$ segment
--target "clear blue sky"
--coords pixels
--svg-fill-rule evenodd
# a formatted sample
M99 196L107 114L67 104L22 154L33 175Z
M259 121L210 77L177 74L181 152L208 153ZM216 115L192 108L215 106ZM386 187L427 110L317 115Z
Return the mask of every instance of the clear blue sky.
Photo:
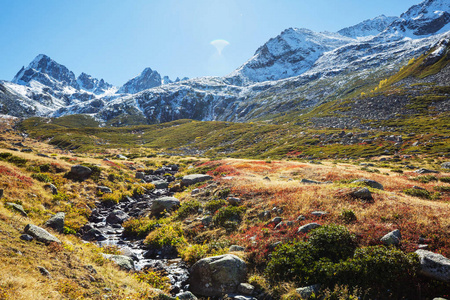
M23 65L28 65L31 60L40 53L45 54L74 71L76 76L84 72L118 86L140 73L146 66L172 78L187 76L191 78L210 75L225 75L237 68L252 56L257 48L288 27L308 28L317 31L335 31L381 14L397 16L422 0L379 0L375 1L355 0L155 0L75 0L0 0L0 29L1 35L0 58L0 79L10 80ZM220 55L210 42L220 38L229 42Z

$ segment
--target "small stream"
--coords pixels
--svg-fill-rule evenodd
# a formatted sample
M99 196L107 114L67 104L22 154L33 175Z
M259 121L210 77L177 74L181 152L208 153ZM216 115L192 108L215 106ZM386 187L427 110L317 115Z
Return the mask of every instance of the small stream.
M169 278L172 286L171 293L174 295L188 290L188 285L189 273L187 267L184 262L173 253L164 249L149 249L143 245L143 239L130 239L123 236L124 229L121 224L125 220L131 217L136 218L148 214L151 209L152 201L160 197L173 195L167 187L170 182L176 179L172 176L179 170L177 165L165 166L155 171L151 171L149 175L137 174L143 181L157 183L156 187L162 187L153 190L139 197L128 197L123 201L113 206L109 206L102 203L98 203L97 207L93 210L89 219L89 223L84 226L81 231L83 240L87 242L94 242L101 247L108 246L117 246L125 256L131 257L134 261L135 269L139 271L148 268L161 272Z

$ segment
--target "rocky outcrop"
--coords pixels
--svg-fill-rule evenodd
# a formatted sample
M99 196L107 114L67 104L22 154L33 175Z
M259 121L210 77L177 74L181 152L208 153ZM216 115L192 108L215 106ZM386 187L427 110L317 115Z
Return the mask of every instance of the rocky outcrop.
M88 178L92 173L92 169L88 167L81 165L75 165L71 167L71 171L67 174L67 177L76 180L84 180Z
M190 287L192 292L197 295L208 297L214 297L223 295L227 293L236 293L240 283L245 282L247 271L247 267L245 262L237 256L229 254L217 256L201 259L191 267Z
M45 226L49 227L60 233L63 232L64 228L65 220L65 213L63 212L58 212L48 220L45 222Z
M62 242L56 237L44 229L40 227L36 226L32 224L27 224L24 230L24 232L32 236L37 240L44 243L48 244L53 242L60 243Z
M450 259L445 257L442 255L434 253L430 251L424 250L417 250L415 253L419 256L420 262L420 267L421 267L419 272L423 275L440 281L446 282L450 282Z
M361 188L355 190L350 193L350 196L354 198L369 202L373 201L373 198L371 193L368 188Z
M147 89L160 86L162 81L160 74L156 71L154 71L150 68L145 68L141 74L134 78L130 80L121 87L118 92L121 93L127 93L134 94Z
M110 224L121 224L127 220L130 216L128 214L121 210L113 210L108 216L106 219L106 222Z

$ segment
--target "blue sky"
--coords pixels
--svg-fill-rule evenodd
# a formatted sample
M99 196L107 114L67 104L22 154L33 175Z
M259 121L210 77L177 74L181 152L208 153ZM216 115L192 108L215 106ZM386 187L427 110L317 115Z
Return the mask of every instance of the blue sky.
M191 78L212 75L226 75L238 67L251 57L259 46L289 27L307 28L316 31L335 31L381 14L397 16L421 0L381 0L373 1L351 0L154 0L118 0L79 0L75 1L55 0L0 0L0 29L1 35L0 58L0 79L10 80L23 65L27 65L38 54L43 53L72 70L76 76L84 72L119 86L148 67L172 78L186 76ZM229 43L220 55L210 41L222 39Z

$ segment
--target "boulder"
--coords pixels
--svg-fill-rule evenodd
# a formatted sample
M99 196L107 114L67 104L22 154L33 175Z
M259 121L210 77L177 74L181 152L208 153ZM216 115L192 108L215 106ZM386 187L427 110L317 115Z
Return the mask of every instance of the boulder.
M349 194L351 197L365 201L373 201L373 198L371 193L368 188L361 188L353 191Z
M437 171L431 170L423 168L421 168L413 172L420 174L435 173L440 173Z
M39 266L37 268L42 275L47 277L51 278L51 274L50 273L45 267Z
M244 295L252 295L255 289L256 288L252 285L247 283L240 283L238 287L238 292Z
M180 202L177 198L173 197L163 197L153 200L151 208L151 214L154 215L158 215L164 212L165 211L169 211L174 209L180 205Z
M311 215L318 216L316 217L321 217L327 215L328 213L329 212L321 211L315 211L311 212Z
M313 292L316 296L317 295L320 289L320 285L318 284L314 285L298 288L296 290L297 294L299 294L302 299L308 299L312 296Z
M64 228L65 220L65 213L63 212L58 212L48 220L45 222L45 226L49 227L60 233L63 232Z
M105 235L98 229L89 224L86 224L81 230L83 234L82 235L82 239L86 241L102 241L107 239Z
M312 230L321 226L320 224L314 223L310 223L305 225L304 225L298 228L297 233L307 233Z
M361 178L363 179L359 179L352 182L353 184L357 184L361 183L367 186L377 189L384 190L384 188L382 184L378 183L378 182L373 180L367 179Z
M164 189L168 188L169 184L167 181L163 180L155 180L157 181L153 181L150 183L154 184L156 189Z
M113 210L108 216L106 219L106 222L110 224L121 224L129 218L129 215L123 211L121 210Z
M44 188L50 191L53 195L57 195L58 194L58 190L55 185L51 184L52 183L47 183L49 184L44 185Z
M227 200L227 202L231 205L237 206L238 205L241 203L241 199L236 197L228 197Z
M190 174L192 175L187 175L182 178L182 183L184 186L188 186L201 182L214 179L210 176L205 174Z
M240 283L244 282L247 274L247 267L245 262L237 256L229 254L205 258L200 260L193 265L190 270L190 289L194 294L209 297L214 297L223 295L227 293L236 293Z
M175 299L184 300L196 300L198 299L195 295L188 291L182 293L180 293L175 296L177 298Z
M440 281L446 282L450 282L450 259L442 255L425 250L420 249L414 252L419 256L420 263L420 267L421 267L419 272L423 275Z
M31 236L27 234L23 234L20 236L20 240L21 239L25 241L32 241L34 238Z
M245 251L245 247L244 247L237 245L232 245L231 247L230 245L229 251L232 252L241 251Z
M102 254L104 258L108 259L112 261L118 265L121 268L128 271L135 270L135 267L134 262L132 258L124 255L116 255L106 254Z
M301 183L310 184L321 184L324 182L321 182L313 180L303 178L303 179L300 180Z
M112 193L112 192L111 188L104 186L97 186L97 191L103 193Z
M398 245L400 242L401 238L401 234L399 230L397 229L383 236L380 240L383 244L388 245Z
M36 226L32 224L28 224L24 229L25 233L28 234L32 236L37 240L44 243L48 244L52 242L61 243L61 241L53 235L44 229L40 227Z
M450 162L445 162L441 164L441 167L444 169L450 169Z
M28 216L24 209L22 205L14 203L8 202L6 202L5 205L7 207L9 207L18 212L23 216L25 217L29 217Z
M83 180L89 178L89 177L92 173L92 169L91 169L88 167L80 165L75 165L71 167L71 170L68 175L69 175L69 177L74 179L77 180Z

